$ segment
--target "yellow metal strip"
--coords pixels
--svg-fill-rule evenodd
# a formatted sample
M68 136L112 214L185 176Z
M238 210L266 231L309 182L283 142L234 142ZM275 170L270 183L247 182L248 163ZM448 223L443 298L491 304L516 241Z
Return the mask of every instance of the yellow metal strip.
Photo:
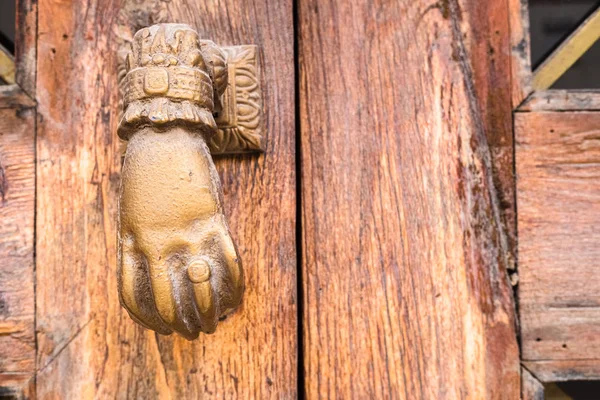
M600 6L596 11L581 24L535 71L533 75L533 88L536 90L544 90L549 88L580 58L600 37Z
M9 51L4 48L5 47L0 46L0 78L8 84L15 84L15 67L14 58Z

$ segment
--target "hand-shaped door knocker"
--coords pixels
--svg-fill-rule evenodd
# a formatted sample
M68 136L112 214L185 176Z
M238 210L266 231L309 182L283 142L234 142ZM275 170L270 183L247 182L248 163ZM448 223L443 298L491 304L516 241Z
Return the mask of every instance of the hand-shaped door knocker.
M198 34L187 25L175 24L161 24L140 30L135 34L120 77L122 111L117 134L128 143L123 162L119 206L119 244L118 279L120 302L134 321L161 334L170 334L174 331L189 339L197 338L200 332L211 333L215 331L218 320L240 304L244 288L242 264L224 215L221 184L211 157L209 145L214 136L221 133L213 116L225 107L235 110L235 92L224 105L223 93L235 85L235 77L230 76L226 51L209 41L199 39Z

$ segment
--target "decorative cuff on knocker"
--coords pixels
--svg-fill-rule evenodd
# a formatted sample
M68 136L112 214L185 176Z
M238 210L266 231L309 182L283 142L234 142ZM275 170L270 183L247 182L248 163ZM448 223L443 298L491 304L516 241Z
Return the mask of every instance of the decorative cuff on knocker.
M134 35L131 52L127 56L125 62L125 75L120 83L122 110L118 131L120 137L127 140L133 130L145 125L166 126L175 122L199 129L206 135L212 136L218 129L212 113L221 108L220 100L227 86L228 80L228 68L223 51L211 41L199 40L198 34L187 25L179 24L161 24L140 30Z

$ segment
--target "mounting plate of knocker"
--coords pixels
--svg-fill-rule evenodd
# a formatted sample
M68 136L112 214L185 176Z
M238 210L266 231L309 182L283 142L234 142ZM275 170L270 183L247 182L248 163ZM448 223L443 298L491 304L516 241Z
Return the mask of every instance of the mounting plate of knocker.
M254 153L263 151L262 110L262 101L258 60L258 49L256 45L242 45L240 46L221 47L226 56L228 68L228 84L221 100L222 107L215 115L218 131L208 143L212 155Z

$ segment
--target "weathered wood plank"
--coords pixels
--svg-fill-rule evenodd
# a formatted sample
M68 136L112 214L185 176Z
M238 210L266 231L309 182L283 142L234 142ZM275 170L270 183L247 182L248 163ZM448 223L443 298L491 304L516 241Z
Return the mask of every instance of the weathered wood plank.
M16 84L11 85L0 85L0 109L11 108L13 109L28 108L32 107L36 105L35 101Z
M16 10L15 53L16 77L17 84L27 93L33 98L35 94L36 74L37 48L37 0L17 0L17 6Z
M542 383L533 375L525 368L521 368L521 400L544 400L544 387Z
M512 95L512 106L515 110L529 95L533 91L531 82L532 76L530 49L529 26L528 0L507 0L509 10L510 26L510 37L512 62L511 65Z
M509 267L512 271L515 265L516 239L516 224L513 133L511 95L511 66L509 9L504 2L468 0L460 3L460 12L463 17L460 21L460 28L464 38L466 51L472 68L473 86L492 158L493 176L509 246Z
M600 283L596 277L600 251L600 177L600 113L586 112L533 112L515 114L516 147L519 242L519 297L522 345L522 358L527 361L548 360L600 359Z
M305 383L307 398L459 398L512 399L520 397L520 369L511 289L507 278L508 248L492 174L491 157L474 86L472 65L461 27L470 17L466 2L446 1L437 3L409 0L393 2L301 0L299 9L300 103L302 152L302 249Z
M23 400L36 399L35 386L35 377L30 373L0 373L0 397L6 399L14 399Z
M517 111L600 111L600 91L588 90L554 90L538 91L534 92L519 108Z
M34 216L35 192L35 148L34 141L35 131L35 109L31 108L7 109L0 109L0 373L17 373L21 376L32 376L35 369L34 304Z
M597 359L591 359L589 360L561 360L551 361L524 361L523 364L543 382L557 382L566 381L589 380L596 380L600 379L600 364Z
M38 136L37 269L39 346L37 387L40 398L233 398L293 398L297 395L296 257L295 244L294 79L292 1L235 1L206 2L189 0L155 1L65 1L39 0L39 38L38 97L40 114ZM160 337L135 325L118 303L116 280L116 193L119 182L119 153L116 133L117 105L117 51L120 43L143 25L166 21L189 22L205 37L223 45L258 44L261 56L264 90L266 147L264 155L251 157L226 157L217 162L223 185L227 215L245 267L246 290L242 308L219 325L217 332L190 343L179 337Z

